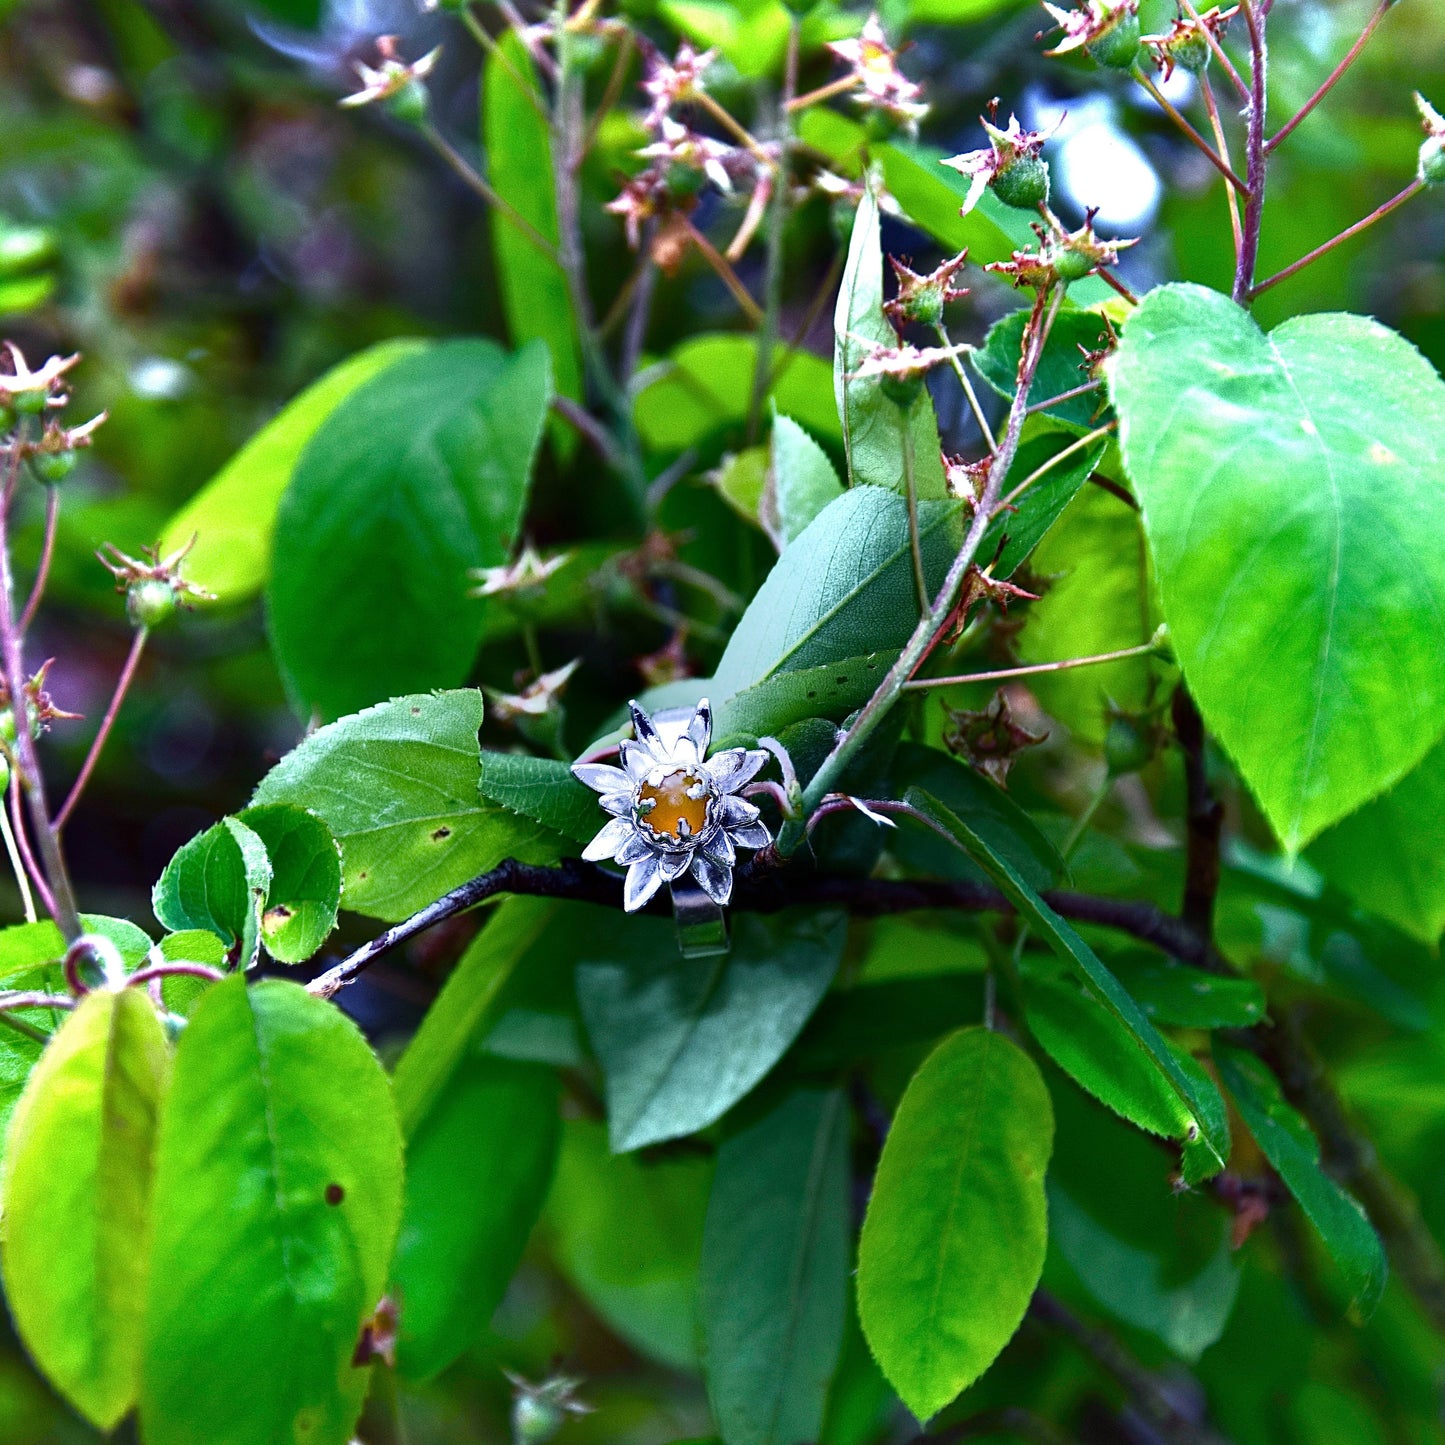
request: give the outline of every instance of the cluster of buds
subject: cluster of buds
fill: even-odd
[[[535,1384],[510,1371],[503,1371],[513,1387],[512,1426],[514,1445],[541,1445],[555,1437],[569,1416],[575,1417],[590,1414],[594,1408],[576,1397],[576,1392],[582,1381],[557,1374]]]
[[[1418,91],[1414,97],[1426,131],[1426,138],[1419,150],[1418,175],[1421,182],[1427,185],[1445,185],[1445,119]]]
[[[28,416],[45,417],[38,440],[19,435],[12,444],[23,458],[27,458],[36,477],[46,485],[63,481],[75,467],[77,451],[92,444],[94,433],[107,418],[105,411],[78,427],[64,427],[54,416],[46,417],[46,413],[64,408],[70,400],[66,374],[80,360],[79,353],[66,357],[54,356],[33,371],[15,343],[6,342],[9,370],[0,369],[0,436],[14,431],[20,418]]]
[[[894,257],[889,257],[898,283],[895,297],[885,304],[883,309],[901,336],[907,324],[916,324],[935,329],[942,323],[944,305],[969,295],[968,287],[954,287],[954,278],[967,262],[966,249],[925,276],[916,273]]]
[[[728,251],[729,260],[742,253],[760,222],[772,191],[776,159],[772,149],[759,143],[735,144],[702,133],[672,115],[674,107],[700,105],[726,119],[704,88],[704,75],[717,56],[714,50],[699,52],[685,42],[672,59],[648,46],[643,88],[651,103],[643,121],[652,139],[636,153],[647,165],[628,180],[606,210],[623,218],[629,245],[635,249],[641,244],[642,223],[656,219],[662,223],[652,246],[653,259],[669,274],[675,271],[692,240],[686,220],[705,185],[710,184],[726,195],[748,190],[751,198],[743,224]]]
[[[976,207],[985,190],[991,188],[1001,201],[1015,209],[1034,210],[1048,203],[1050,196],[1050,177],[1047,164],[1042,157],[1042,150],[1052,131],[1039,132],[1021,129],[1016,116],[1011,115],[1007,129],[1001,129],[988,118],[981,118],[989,141],[987,147],[945,159],[940,163],[968,177],[971,183],[960,214],[966,215]]]
[[[948,750],[1000,786],[1006,786],[1007,775],[1021,753],[1046,741],[1049,734],[1032,732],[1014,719],[1006,693],[1000,689],[986,708],[979,710],[954,709],[944,705],[946,724],[943,741]]]
[[[1200,75],[1207,69],[1211,56],[1211,36],[1217,42],[1227,25],[1238,13],[1238,5],[1222,10],[1217,6],[1197,16],[1177,18],[1166,33],[1141,37],[1141,43],[1168,81],[1176,67],[1194,75]]]
[[[375,67],[359,61],[355,66],[362,87],[339,102],[342,107],[357,107],[382,102],[396,118],[409,124],[422,125],[428,115],[428,96],[425,80],[432,70],[440,53],[439,47],[411,63],[402,60],[397,50],[397,36],[386,35],[378,38],[376,45],[380,63]]]
[[[143,548],[144,560],[130,557],[110,543],[95,555],[117,580],[117,591],[125,594],[128,617],[134,627],[150,629],[167,620],[178,606],[191,606],[190,599],[213,600],[214,595],[183,578],[180,573],[181,564],[197,539],[193,536],[185,545],[162,559],[159,547]]]
[[[1010,277],[1015,288],[1030,287],[1040,291],[1076,282],[1089,275],[1117,264],[1120,251],[1137,243],[1134,239],[1105,240],[1097,236],[1093,228],[1094,210],[1090,210],[1082,227],[1072,232],[1066,231],[1055,217],[1049,216],[1049,227],[1034,225],[1040,244],[1037,250],[1015,251],[1009,261],[987,264],[986,270]]]
[[[927,113],[928,107],[922,100],[922,86],[906,78],[897,67],[898,52],[889,44],[878,16],[875,12],[868,18],[857,38],[828,43],[831,53],[850,67],[851,97],[855,103],[903,128],[910,134],[916,134],[919,120]]]
[[[39,737],[55,720],[76,720],[82,715],[61,709],[56,706],[46,687],[48,671],[55,660],[47,659],[23,685],[25,713],[32,738]],[[8,687],[0,680],[0,745],[7,753],[13,750],[17,735],[15,710]]]
[[[1071,11],[1064,10],[1044,0],[1044,7],[1063,31],[1063,39],[1045,55],[1056,56],[1082,50],[1098,63],[1108,68],[1131,71],[1139,60],[1141,45],[1138,0],[1085,0],[1081,8]]]

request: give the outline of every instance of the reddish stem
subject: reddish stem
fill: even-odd
[[[1263,20],[1256,15],[1252,0],[1240,0],[1249,27],[1252,62],[1250,102],[1248,107],[1246,152],[1248,181],[1240,249],[1232,294],[1236,304],[1247,306],[1252,294],[1258,258],[1267,168],[1265,147],[1267,51]]]
[[[100,757],[134,675],[148,636],[148,629],[142,627],[136,631],[113,695],[80,772],[65,801],[55,818],[52,826],[56,832],[63,828],[79,800]]]
[[[37,612],[43,595],[52,561],[56,539],[59,505],[59,488],[53,485],[46,488],[46,512],[43,543],[37,572],[30,594],[17,625],[22,635],[27,631]]]
[[[126,986],[138,986],[168,977],[181,976],[195,977],[213,982],[223,981],[227,976],[224,971],[202,964],[177,961],[146,967],[132,974],[126,981]]]
[[[1265,143],[1265,151],[1271,151],[1286,139],[1325,97],[1353,64],[1368,43],[1384,16],[1396,0],[1379,0],[1377,7],[1362,33],[1345,56],[1293,118]]]
[[[22,811],[19,803],[20,777],[17,769],[8,790],[8,803],[16,845],[26,872],[47,912],[55,917],[55,905],[53,896],[31,848]]]

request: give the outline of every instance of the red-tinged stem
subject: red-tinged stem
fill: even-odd
[[[1147,73],[1137,68],[1134,73],[1136,78],[1181,132],[1220,172],[1228,182],[1241,192],[1249,192],[1251,187],[1235,173],[1229,165],[1169,101]]]
[[[990,683],[1102,664],[1143,656],[1154,651],[1154,644],[1150,642],[1102,654],[986,672],[924,679],[911,679],[903,685],[906,690],[921,690],[974,683]]]
[[[52,561],[56,538],[59,508],[59,486],[48,486],[46,490],[46,511],[42,549],[36,576],[28,599],[20,617],[18,628],[22,636],[26,633],[38,610],[45,588]]]
[[[1047,410],[1055,406],[1097,390],[1102,384],[1098,381],[1091,380],[1041,402],[1030,405],[1027,409],[1026,416]]]
[[[53,821],[53,828],[57,832],[63,828],[78,802],[104,749],[110,733],[133,678],[148,637],[148,629],[140,628],[135,633],[113,695],[82,767],[63,805]]]
[[[1266,151],[1271,151],[1284,141],[1321,102],[1350,68],[1369,42],[1387,12],[1396,0],[1380,0],[1362,33],[1344,57],[1301,108],[1265,145]]]
[[[1137,306],[1140,299],[1106,267],[1101,267],[1094,273],[1112,289],[1132,305]]]
[[[1215,96],[1207,74],[1200,75],[1200,92],[1210,119],[1211,126],[1220,155],[1232,166],[1227,140]],[[1233,186],[1226,185],[1226,197],[1237,266],[1242,249],[1242,231],[1238,211],[1237,194]]]
[[[686,217],[682,217],[682,224],[702,255],[722,281],[752,323],[757,326],[762,322],[764,314],[732,267],[706,236]]]
[[[43,905],[53,919],[56,915],[55,900],[31,847],[19,798],[22,784],[17,770],[12,778],[7,800],[14,839],[25,870]]]
[[[1185,12],[1199,27],[1217,60],[1237,91],[1241,99],[1247,103],[1250,97],[1250,91],[1244,80],[1217,38],[1209,27],[1202,24],[1200,15],[1192,0],[1179,0]]]
[[[1250,293],[1252,299],[1292,276],[1335,248],[1358,235],[1412,199],[1425,188],[1425,183],[1418,178],[1401,192],[1363,219],[1279,272],[1253,287]]]
[[[180,961],[176,961],[146,967],[130,975],[126,982],[126,986],[138,986],[169,977],[181,976],[192,977],[214,982],[223,981],[227,976],[224,971],[203,964]]]
[[[1252,64],[1250,98],[1248,107],[1246,149],[1249,186],[1241,188],[1246,194],[1241,243],[1232,294],[1236,304],[1247,306],[1253,292],[1262,223],[1267,166],[1265,143],[1267,96],[1267,48],[1263,17],[1256,14],[1252,0],[1240,0],[1249,29]]]

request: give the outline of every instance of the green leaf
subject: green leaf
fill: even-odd
[[[1128,994],[1078,934],[1044,902],[1015,867],[970,823],[921,790],[911,789],[907,795],[908,802],[968,852],[1012,902],[1023,919],[1067,963],[1075,969],[1081,981],[1127,1031],[1144,1054],[1162,1072],[1199,1127],[1199,1137],[1213,1154],[1216,1168],[1222,1168],[1229,1154],[1228,1135],[1222,1124],[1217,1098],[1210,1099],[1203,1072],[1185,1067]]]
[[[501,1300],[546,1197],[556,1159],[560,1134],[557,1075],[554,1070],[471,1053],[462,1059],[407,1141],[405,1201],[392,1276],[392,1293],[403,1302],[397,1364],[408,1378],[428,1378],[452,1363],[478,1340]]]
[[[272,880],[272,869],[263,840],[237,818],[225,818],[184,845],[172,858],[153,889],[152,904],[157,919],[169,930],[205,929],[222,940],[233,967],[250,968],[257,956],[261,927],[261,916]]]
[[[713,690],[725,698],[777,676],[872,653],[900,650],[916,626],[918,607],[909,551],[906,504],[902,498],[882,488],[864,487],[851,489],[825,508],[779,559],[739,621],[718,664]],[[926,577],[934,587],[940,584],[960,542],[958,504],[942,502],[920,503],[920,528]]]
[[[482,1043],[495,1020],[498,998],[520,961],[533,949],[557,907],[549,900],[511,896],[492,908],[482,929],[462,955],[398,1063],[393,1081],[397,1108],[404,1133],[409,1137],[417,1132],[446,1087],[453,1072],[476,1046]]]
[[[1150,641],[1159,621],[1149,582],[1147,551],[1138,514],[1123,501],[1100,488],[1083,487],[1033,554],[1031,574],[1047,580],[1042,600],[1028,605],[1027,622],[1019,636],[1019,656],[1026,663],[1049,662],[1123,649]],[[1030,687],[1045,710],[1086,741],[1102,743],[1106,730],[1106,706],[1110,701],[1125,709],[1140,710],[1152,700],[1150,678],[1159,665],[1149,656],[1030,677]]]
[[[94,992],[83,999],[54,1037],[33,1072],[10,1123],[3,1173],[5,1228],[1,1253],[6,1298],[20,1338],[52,1383],[94,1426],[110,1431],[136,1399],[150,1221],[150,1198],[158,1113],[169,1075],[168,1048],[155,1010],[142,990]]]
[[[401,1141],[387,1078],[355,1026],[336,1009],[288,981],[233,978],[214,986],[201,999],[180,1039],[158,1145],[153,1211],[154,1229],[140,1401],[141,1430],[148,1445],[275,1445],[279,1441],[345,1442],[360,1411],[369,1373],[352,1362],[363,1322],[372,1314],[384,1288],[402,1205]]]
[[[175,514],[161,535],[161,552],[169,553],[196,539],[184,565],[187,576],[225,602],[241,602],[257,593],[270,576],[273,532],[282,496],[306,444],[337,407],[358,388],[400,360],[425,350],[427,343],[409,338],[378,343],[332,368],[287,405]]]
[[[1081,350],[1092,352],[1101,349],[1107,341],[1106,321],[1102,312],[1069,306],[1062,309],[1054,320],[1029,393],[1029,405],[1038,405],[1084,384],[1089,378]],[[1015,395],[1022,341],[1029,308],[1016,309],[992,325],[983,344],[970,356],[977,371],[998,394],[1011,401]],[[1102,387],[1048,409],[1046,414],[1083,429],[1098,425],[1094,418],[1107,405],[1107,394]]]
[[[739,516],[750,523],[761,527],[765,526],[760,510],[768,478],[768,449],[761,446],[753,446],[738,453],[725,455],[720,465],[709,477],[723,501]]]
[[[907,11],[911,21],[915,23],[948,25],[974,23],[1004,10],[1022,7],[1022,0],[908,0]]]
[[[925,1045],[982,1016],[984,994],[982,976],[952,973],[890,979],[830,991],[801,1035],[792,1058],[800,1069],[813,1073],[845,1068],[892,1051]],[[925,942],[915,936],[915,945]]]
[[[881,1368],[907,1406],[924,1422],[986,1371],[1018,1328],[1043,1268],[1047,1234],[1044,1177],[1052,1146],[1053,1116],[1047,1089],[1031,1059],[1002,1035],[977,1027],[959,1031],[937,1047],[914,1075],[897,1110],[883,1150],[860,1238],[857,1301],[864,1333]]]
[[[496,804],[574,842],[586,844],[607,820],[599,811],[596,794],[575,780],[566,762],[523,754],[483,751],[479,792],[485,801]]]
[[[1138,1127],[1159,1136],[1181,1139],[1190,1135],[1194,1116],[1161,1072],[1104,1004],[1072,981],[1031,980],[1025,989],[1025,1015],[1030,1032],[1058,1066],[1095,1098]]]
[[[268,953],[277,961],[290,964],[303,962],[317,951],[335,926],[342,885],[340,849],[325,822],[316,814],[293,804],[280,803],[251,808],[242,813],[239,820],[262,840],[270,863],[271,877],[261,921],[262,937]]]
[[[745,914],[734,919],[732,952],[698,964],[681,960],[671,921],[639,917],[614,925],[577,967],[577,992],[586,1030],[606,1076],[610,1144],[618,1153],[695,1132],[718,1119],[763,1078],[797,1036],[838,971],[847,927],[841,915],[793,911],[768,918]]]
[[[1131,315],[1110,374],[1126,462],[1142,507],[1175,650],[1207,723],[1230,754],[1282,842],[1293,851],[1408,773],[1445,731],[1445,676],[1439,666],[1439,619],[1445,612],[1445,553],[1434,541],[1445,527],[1445,383],[1412,345],[1371,319],[1341,314],[1295,317],[1267,335],[1227,298],[1196,285],[1156,289]]]
[[[712,1170],[712,1161],[693,1155],[678,1155],[644,1163],[638,1155],[609,1155],[605,1130],[598,1123],[568,1120],[546,1216],[556,1237],[556,1258],[564,1273],[609,1327],[646,1355],[683,1370],[697,1366],[696,1305],[699,1263]]]
[[[728,1138],[719,1151],[704,1233],[699,1295],[704,1367],[712,1410],[726,1445],[786,1445],[817,1439],[842,1342],[846,1315],[851,1225],[848,1104],[842,1090],[799,1089]]]
[[[1251,1027],[1265,1020],[1266,1002],[1262,988],[1250,978],[1213,975],[1144,950],[1110,957],[1110,968],[1147,1017],[1154,1023],[1199,1029]]]
[[[771,436],[771,458],[761,508],[763,522],[780,551],[799,536],[828,503],[842,495],[843,489],[828,455],[806,430],[790,418],[780,414],[774,418]]]
[[[547,350],[536,342],[512,357],[488,340],[453,340],[405,358],[359,388],[325,421],[305,449],[283,498],[277,520],[279,559],[267,589],[268,625],[273,648],[292,695],[304,709],[333,718],[384,697],[430,686],[455,686],[465,679],[481,642],[483,606],[469,596],[469,569],[504,562],[521,525],[533,461],[552,391]]]
[[[1309,848],[1308,860],[1327,879],[1363,909],[1389,921],[1423,943],[1434,946],[1445,929],[1445,749],[1445,743],[1439,743],[1399,783],[1320,835]]]
[[[1350,1291],[1352,1308],[1364,1317],[1373,1311],[1384,1290],[1388,1268],[1380,1239],[1358,1203],[1320,1168],[1318,1144],[1305,1121],[1284,1098],[1277,1080],[1257,1057],[1244,1051],[1216,1044],[1213,1055],[1221,1078],[1252,1136],[1308,1217],[1341,1270]]]
[[[947,495],[932,402],[925,387],[906,414],[883,393],[881,378],[854,376],[868,353],[869,343],[896,348],[899,339],[883,310],[883,269],[877,200],[871,185],[866,187],[855,217],[835,312],[834,383],[837,408],[841,419],[850,485],[872,484],[904,492],[904,433],[912,438],[916,493],[920,497],[940,499]]]
[[[751,336],[728,333],[696,335],[679,345],[657,370],[660,374],[639,392],[634,408],[638,431],[650,450],[681,453],[722,429],[744,423],[750,408],[757,345]],[[823,359],[803,351],[794,352],[768,395],[775,407],[826,440],[842,442],[833,396],[831,367]],[[789,354],[781,343],[775,351],[775,371]]]
[[[1030,556],[1096,469],[1107,448],[1102,440],[1053,465],[1024,492],[1012,509],[992,521],[980,547],[980,557],[988,558],[999,552],[991,575],[1006,579]],[[1028,438],[1019,448],[1002,492],[1006,495],[1051,462],[1075,440],[1071,435],[1052,432]]]
[[[66,951],[66,945],[58,928],[49,919],[42,922],[13,925],[0,930],[0,983],[7,989],[33,986],[14,982],[12,975],[18,971],[33,969],[36,965],[54,962],[58,966]],[[80,920],[85,932],[101,935],[114,943],[126,966],[133,970],[141,966],[152,946],[152,941],[146,933],[128,920],[92,914],[80,914]]]
[[[508,30],[486,60],[482,99],[482,132],[488,178],[495,191],[555,249],[559,239],[549,128],[534,99],[539,95],[532,61],[519,36]],[[555,257],[548,256],[501,210],[490,212],[499,292],[510,335],[517,346],[538,338],[548,345],[557,393],[580,401],[582,394],[582,364],[566,278]]]
[[[541,862],[557,856],[551,834],[502,807],[483,802],[479,796],[481,757],[477,736],[483,713],[481,693],[469,689],[396,698],[313,732],[268,774],[254,795],[253,805],[287,802],[311,810],[324,820],[342,849],[343,903],[348,910],[391,921],[403,918],[510,855]]]

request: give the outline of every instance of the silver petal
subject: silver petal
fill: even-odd
[[[579,763],[573,765],[571,770],[574,776],[582,783],[600,794],[612,794],[632,788],[632,781],[622,769],[611,765],[598,763]]]
[[[624,887],[624,910],[630,912],[640,909],[649,901],[662,885],[663,877],[661,866],[657,857],[650,853],[647,857],[631,865],[627,874]]]
[[[725,826],[742,827],[756,822],[760,816],[760,811],[756,806],[744,799],[734,796],[725,796],[717,802],[717,814],[720,820]]]
[[[604,795],[598,800],[601,808],[614,816],[623,816],[629,814],[633,803],[633,794],[629,785],[628,790]]]
[[[652,750],[661,753],[667,751],[649,715],[641,709],[635,701],[629,701],[628,705],[636,740]]]
[[[611,818],[588,844],[581,855],[584,860],[594,862],[613,859],[622,845],[636,834],[631,821],[623,818]]]
[[[642,782],[657,764],[657,759],[649,748],[643,744],[624,740],[620,745],[619,756],[628,779],[628,786]]]
[[[711,859],[700,851],[693,855],[691,866],[693,877],[709,896],[720,906],[724,906],[729,902],[733,880],[733,869]]]
[[[719,790],[726,793],[736,792],[754,778],[769,761],[769,754],[761,750],[747,750],[739,748],[719,753],[707,761],[706,766]]]
[[[712,726],[712,718],[709,700],[703,697],[698,703],[695,712],[686,729],[685,736],[694,746],[699,762],[705,757],[711,740]]]
[[[712,859],[730,867],[736,862],[736,853],[726,828],[717,828],[702,846],[703,850]]]
[[[729,837],[736,845],[755,850],[767,847],[772,841],[771,833],[764,823],[759,821],[746,825],[728,828]]]
[[[653,849],[642,835],[634,830],[629,837],[619,848],[615,855],[615,861],[620,864],[629,865],[639,861],[653,853]]]
[[[687,871],[691,858],[691,854],[684,852],[661,855],[660,860],[664,879],[670,883]]]

